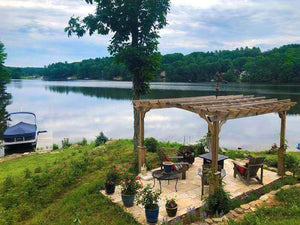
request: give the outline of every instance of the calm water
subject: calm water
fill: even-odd
[[[132,138],[133,130],[133,116],[131,99],[131,82],[85,81],[51,82],[36,80],[13,80],[8,86],[8,90],[13,96],[12,103],[8,108],[8,112],[19,111],[31,111],[36,113],[39,130],[47,130],[53,132],[54,142],[59,144],[63,138],[69,138],[72,142],[79,141],[84,137],[92,141],[101,130],[110,138]],[[230,120],[223,126],[220,136],[220,146],[232,148],[242,147],[243,149],[260,150],[268,148],[274,143],[279,143],[280,119],[275,113],[261,116]],[[160,110],[153,110],[146,114],[145,123],[145,137],[152,136],[160,140],[166,140],[191,143],[202,137],[207,131],[206,122],[197,115],[180,109],[164,109]],[[257,96],[263,96],[282,99],[290,98],[294,101],[300,102],[300,90],[300,85],[228,84],[224,84],[221,88],[220,94],[253,94]],[[152,83],[151,92],[146,98],[165,98],[210,95],[214,94],[214,83],[199,83],[195,84],[183,83]],[[300,103],[288,113],[287,121],[287,139],[291,150],[295,149],[296,142],[300,142],[299,128],[300,124]]]

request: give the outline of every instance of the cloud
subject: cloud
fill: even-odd
[[[168,26],[160,32],[161,37],[159,49],[163,54],[177,52],[181,52],[185,54],[195,51],[212,51],[220,49],[234,49],[238,47],[257,46],[265,50],[285,44],[300,42],[300,16],[298,12],[300,1],[296,0],[266,0],[262,1],[252,0],[215,0],[207,1],[191,0],[187,1],[179,0],[171,0],[171,10],[168,16]],[[0,31],[0,40],[5,44],[8,55],[6,65],[17,66],[42,66],[59,61],[77,61],[87,58],[108,56],[107,48],[110,36],[86,36],[79,39],[75,37],[68,38],[64,30],[71,15],[84,16],[95,11],[95,5],[89,5],[80,0],[47,0],[43,1],[37,0],[0,0],[0,12],[1,16]]]

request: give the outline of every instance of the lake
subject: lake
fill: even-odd
[[[31,80],[12,80],[7,89],[13,95],[12,104],[7,107],[9,112],[18,111],[30,111],[36,113],[39,130],[52,131],[55,143],[60,144],[63,138],[69,138],[71,142],[79,141],[84,137],[91,141],[102,131],[110,138],[133,138],[133,112],[131,98],[131,82],[95,81],[53,81]],[[223,126],[220,136],[220,143],[221,147],[235,148],[239,147],[251,150],[261,150],[269,148],[274,143],[279,144],[280,120],[278,114],[268,114],[266,115],[230,120]],[[153,137],[162,141],[175,141],[188,144],[193,143],[204,136],[207,131],[207,123],[194,113],[178,109],[159,109],[148,112],[145,118],[145,137]],[[294,101],[300,102],[300,85],[246,84],[235,84],[222,84],[219,95],[238,94],[261,96],[272,98],[285,99],[289,98]],[[144,98],[166,98],[215,95],[214,83],[151,83],[151,92]],[[296,143],[300,142],[299,128],[300,124],[300,103],[289,111],[287,118],[287,137],[289,149],[294,150]]]

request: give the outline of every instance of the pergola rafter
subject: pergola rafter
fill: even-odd
[[[261,115],[269,113],[278,113],[281,119],[280,150],[278,156],[278,174],[282,176],[284,172],[283,158],[285,153],[284,143],[285,139],[285,134],[286,112],[297,103],[289,99],[285,100],[271,99],[267,99],[264,97],[256,97],[252,95],[241,95],[215,96],[210,96],[193,97],[181,98],[166,99],[144,100],[133,100],[134,107],[140,112],[140,126],[139,161],[139,168],[144,164],[145,160],[144,133],[144,119],[146,112],[152,109],[175,108],[183,109],[197,114],[208,123],[208,127],[212,135],[212,168],[217,172],[217,151],[219,148],[219,135],[221,127],[227,120],[246,117]],[[210,187],[210,193],[213,193],[217,183],[211,182],[213,183]]]

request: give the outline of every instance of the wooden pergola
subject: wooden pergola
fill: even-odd
[[[260,115],[271,113],[278,113],[281,120],[280,147],[278,154],[278,175],[283,176],[284,171],[285,140],[286,112],[297,103],[289,99],[285,100],[271,99],[267,99],[264,97],[256,97],[252,95],[239,95],[217,96],[219,97],[213,96],[192,97],[184,98],[141,100],[134,100],[133,102],[135,109],[139,111],[139,126],[140,130],[139,135],[139,169],[145,162],[145,151],[146,149],[144,145],[144,121],[145,115],[150,109],[178,108],[186,110],[197,114],[207,122],[209,130],[212,136],[212,145],[211,149],[212,153],[212,168],[215,173],[215,178],[210,184],[210,194],[213,194],[218,185],[217,176],[217,163],[219,144],[219,134],[222,126],[227,120]]]

